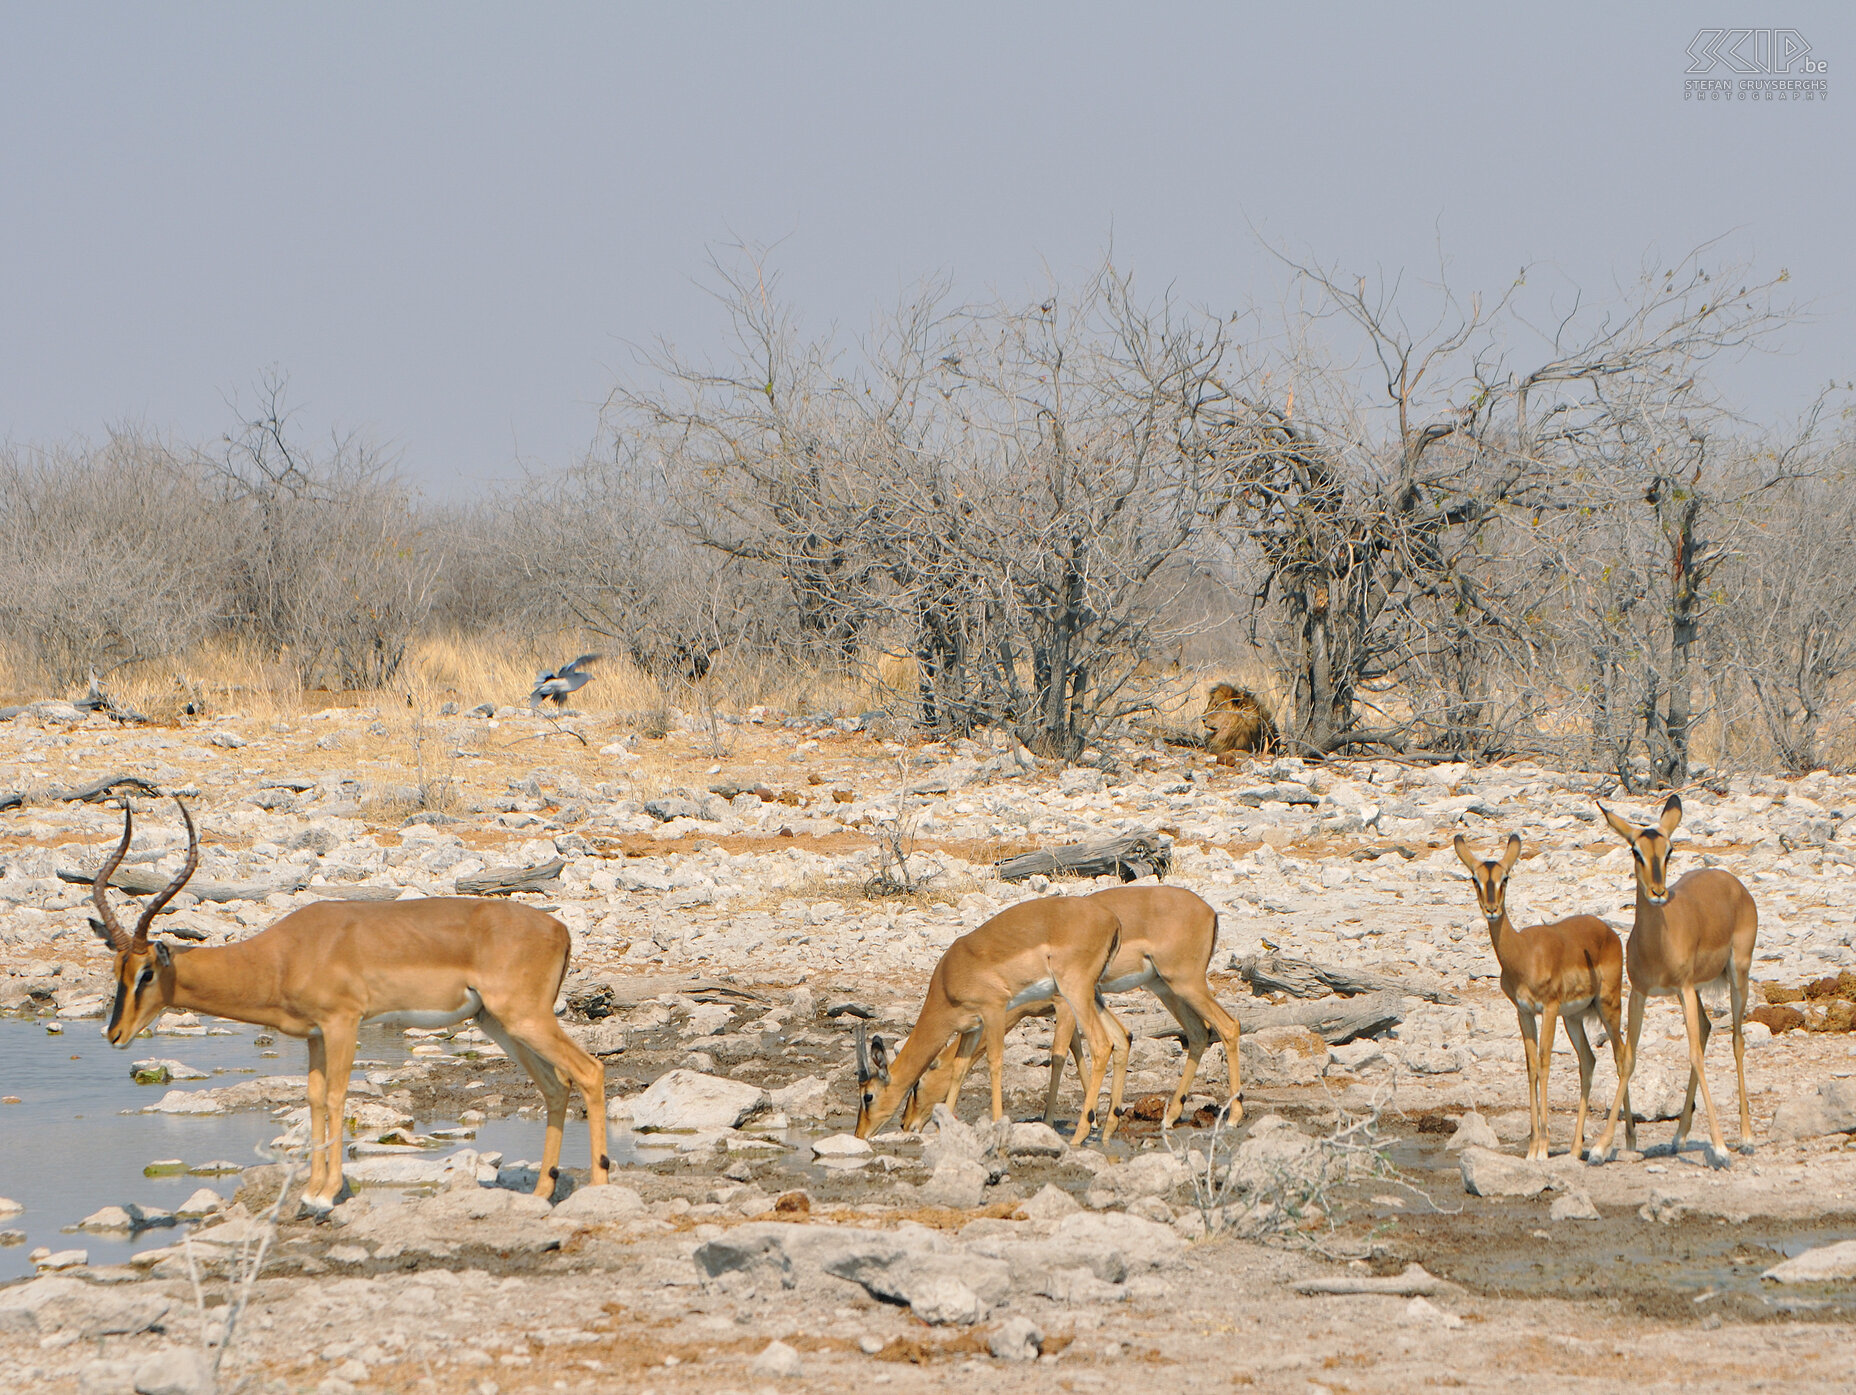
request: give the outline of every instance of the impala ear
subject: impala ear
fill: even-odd
[[[1671,835],[1681,822],[1683,810],[1679,796],[1672,794],[1665,806],[1659,822],[1660,827],[1665,836]]]
[[[92,916],[88,918],[88,922],[93,932],[114,951],[116,947],[108,927],[98,917]]]
[[[886,1086],[890,1081],[890,1076],[887,1047],[879,1035],[870,1039],[871,1054],[875,1077],[881,1080]]]
[[[1473,873],[1479,869],[1480,863],[1470,850],[1464,836],[1459,833],[1455,837],[1453,846],[1460,859],[1469,870]]]
[[[1515,864],[1522,849],[1522,841],[1518,834],[1511,833],[1507,842],[1506,848],[1499,865],[1503,873],[1509,872]]]
[[[1635,846],[1636,830],[1612,811],[1599,802],[1597,806],[1609,826],[1629,845]]]
[[[160,968],[164,970],[171,968],[172,964],[172,956],[168,944],[164,941],[157,941],[154,945],[154,957]]]

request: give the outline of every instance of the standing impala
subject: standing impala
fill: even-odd
[[[1235,1124],[1242,1119],[1239,1023],[1213,997],[1206,976],[1217,937],[1218,913],[1199,896],[1181,887],[1133,886],[1106,889],[1087,898],[1110,907],[1121,924],[1118,945],[1100,980],[1099,991],[1113,993],[1147,987],[1172,1014],[1186,1033],[1187,1050],[1180,1080],[1163,1116],[1163,1127],[1170,1127],[1180,1114],[1213,1029],[1224,1046],[1230,1085],[1228,1122]],[[1087,1070],[1073,1016],[1063,1000],[1018,1007],[1008,1021],[1007,1029],[1026,1016],[1056,1014],[1044,1118],[1048,1124],[1054,1118],[1066,1052],[1075,1054],[1079,1075]],[[954,1103],[948,1095],[954,1053],[946,1052],[924,1078],[904,1117],[904,1128],[918,1128],[938,1102]],[[1120,1099],[1119,1081],[1113,1095]]]
[[[1622,1081],[1627,1074],[1619,1025],[1624,954],[1616,931],[1594,916],[1580,916],[1518,930],[1509,921],[1505,901],[1509,877],[1523,847],[1519,836],[1511,834],[1499,861],[1479,860],[1459,833],[1454,842],[1456,852],[1472,875],[1479,907],[1485,919],[1501,971],[1501,989],[1515,1006],[1524,1047],[1530,1100],[1530,1160],[1549,1158],[1548,1078],[1558,1019],[1562,1018],[1580,1064],[1580,1096],[1573,1143],[1574,1157],[1584,1157],[1584,1136],[1595,1057],[1585,1032],[1584,1017],[1595,1011],[1604,1024]]]
[[[144,909],[132,934],[126,934],[109,906],[105,888],[131,843],[132,817],[125,800],[123,837],[94,879],[95,929],[115,953],[116,996],[104,1035],[120,1049],[169,1007],[258,1024],[308,1041],[312,1168],[301,1201],[312,1213],[330,1210],[341,1190],[344,1106],[358,1029],[364,1023],[442,1028],[471,1018],[535,1079],[547,1103],[546,1139],[536,1195],[550,1195],[556,1183],[570,1082],[578,1086],[586,1107],[592,1142],[592,1183],[608,1181],[603,1067],[561,1031],[552,1008],[566,971],[570,940],[565,925],[531,907],[482,899],[445,898],[392,902],[324,902],[297,910],[252,938],[222,946],[193,949],[148,941],[149,926],[198,866],[198,838],[190,813],[177,797],[188,835],[188,856],[179,874]]]
[[[1740,1149],[1751,1153],[1753,1137],[1745,1080],[1743,1022],[1758,921],[1756,905],[1743,883],[1723,869],[1705,868],[1689,872],[1671,888],[1666,884],[1670,839],[1683,817],[1680,797],[1671,795],[1656,825],[1636,827],[1599,805],[1608,825],[1632,848],[1635,882],[1635,918],[1626,954],[1631,987],[1626,1045],[1619,1071],[1619,1092],[1595,1151],[1599,1162],[1608,1159],[1621,1106],[1628,1112],[1626,1089],[1635,1063],[1645,1001],[1649,995],[1678,997],[1684,1014],[1691,1072],[1671,1151],[1678,1153],[1689,1132],[1698,1084],[1707,1113],[1710,1132],[1709,1162],[1717,1168],[1730,1165],[1703,1065],[1711,1024],[1698,999],[1697,986],[1724,982],[1729,992],[1733,1046],[1738,1077]],[[1634,1128],[1627,1122],[1627,1144],[1635,1150]]]
[[[1000,912],[950,945],[935,968],[917,1022],[892,1063],[881,1038],[867,1038],[861,1023],[856,1030],[860,1106],[855,1135],[865,1139],[889,1120],[951,1041],[958,1039],[946,1099],[951,1103],[983,1044],[991,1071],[993,1120],[1003,1118],[1003,1043],[1015,1011],[1060,997],[1076,1019],[1088,1044],[1091,1065],[1072,1145],[1083,1143],[1097,1119],[1095,1104],[1112,1053],[1117,1060],[1116,1087],[1103,1128],[1104,1141],[1112,1134],[1120,1105],[1119,1088],[1125,1075],[1128,1035],[1111,1013],[1098,1010],[1097,984],[1114,953],[1120,928],[1114,912],[1094,898],[1049,897],[1021,902]]]

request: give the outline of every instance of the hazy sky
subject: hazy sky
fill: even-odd
[[[662,334],[696,351],[719,344],[717,316],[702,287],[709,252],[737,240],[768,242],[809,322],[857,328],[923,273],[946,272],[963,294],[1014,293],[1091,265],[1109,243],[1147,288],[1224,311],[1275,295],[1282,277],[1253,234],[1351,270],[1432,270],[1441,245],[1458,287],[1501,289],[1525,261],[1548,261],[1594,292],[1717,235],[1772,270],[1784,265],[1817,312],[1782,356],[1739,369],[1735,390],[1762,417],[1788,417],[1827,379],[1856,375],[1856,6],[1733,4],[1701,14],[1693,6],[933,5],[4,5],[0,16],[0,435],[19,443],[95,435],[122,421],[197,440],[228,429],[228,403],[271,367],[287,372],[306,427],[347,426],[398,450],[408,474],[439,497],[579,456],[615,377],[636,372],[633,346]],[[1793,27],[1828,68],[1827,103],[1684,102],[1686,51],[1700,24]]]

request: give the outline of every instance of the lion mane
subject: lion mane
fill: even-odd
[[[1222,764],[1234,764],[1238,752],[1266,752],[1274,749],[1278,734],[1275,722],[1264,702],[1251,689],[1220,681],[1211,688],[1202,721],[1206,734],[1205,748],[1218,755]]]

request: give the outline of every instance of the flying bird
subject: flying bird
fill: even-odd
[[[585,669],[602,658],[601,654],[585,654],[554,670],[540,673],[529,699],[530,707],[537,707],[545,700],[551,700],[558,706],[564,706],[568,695],[586,684],[593,676]]]

